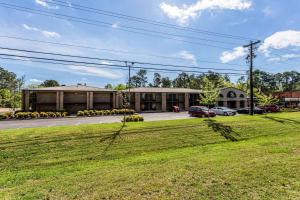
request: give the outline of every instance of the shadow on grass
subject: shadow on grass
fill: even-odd
[[[111,147],[118,137],[120,137],[120,135],[125,126],[125,125],[123,122],[121,128],[114,133],[106,136],[102,138],[101,139],[100,141],[101,143],[106,141],[109,140],[110,140],[110,141],[107,146],[103,151],[101,155],[102,157],[106,155],[105,154]]]
[[[193,128],[197,128],[202,126],[198,124],[196,125],[184,125],[174,126],[152,127],[146,128],[148,127],[146,127],[142,129],[138,128],[139,129],[123,130],[124,126],[122,126],[119,130],[114,133],[111,132],[113,131],[101,132],[92,134],[80,135],[72,137],[69,136],[71,135],[63,136],[51,137],[51,139],[50,140],[48,136],[46,137],[41,137],[26,139],[21,140],[17,140],[6,142],[0,143],[0,149],[12,148],[21,147],[29,145],[38,145],[54,143],[68,141],[73,140],[71,141],[80,140],[88,140],[97,138],[101,138],[101,141],[105,141],[114,137],[117,133],[122,131],[123,134],[128,134],[145,133],[159,131],[176,130],[180,129]],[[102,135],[104,134],[109,134],[107,135]]]
[[[287,123],[291,124],[291,123],[300,125],[300,121],[289,119],[278,117],[268,116],[263,117],[266,119],[267,119],[277,122],[284,124]]]
[[[205,122],[207,123],[208,127],[212,128],[213,131],[219,133],[226,139],[234,142],[239,140],[237,138],[241,136],[233,130],[231,126],[225,125],[221,123],[217,122],[215,121],[217,120],[210,119],[206,119]]]

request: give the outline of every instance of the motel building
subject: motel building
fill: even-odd
[[[137,112],[165,112],[172,111],[172,106],[179,106],[181,110],[188,110],[190,106],[199,105],[199,100],[201,91],[192,89],[182,88],[153,88],[149,87],[141,88],[133,88],[129,91],[119,91],[87,86],[80,85],[76,86],[65,86],[44,88],[24,89],[22,92],[22,111],[65,111],[71,114],[75,114],[77,111],[84,110],[102,110],[107,109],[122,108],[122,93],[127,93],[130,99],[130,108],[134,109]],[[221,88],[218,100],[218,106],[225,106],[231,108],[238,109],[247,106],[247,98],[244,92],[234,88]]]

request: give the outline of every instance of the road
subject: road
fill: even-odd
[[[0,130],[5,129],[17,129],[24,128],[43,127],[62,126],[69,125],[92,124],[99,124],[112,123],[121,122],[121,121],[123,117],[121,116],[102,116],[98,117],[78,117],[80,118],[74,117],[63,118],[51,119],[46,119],[24,120],[18,120],[0,121]],[[166,120],[185,119],[190,118],[187,112],[183,112],[179,113],[143,113],[141,114],[144,118],[145,121],[155,121]]]

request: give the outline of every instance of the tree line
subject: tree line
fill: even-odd
[[[153,81],[148,81],[148,74],[146,70],[140,69],[136,74],[131,77],[130,81],[130,85],[132,88],[139,87],[160,87],[167,88],[171,87],[176,88],[186,88],[203,90],[207,88],[207,82],[210,82],[213,88],[231,87],[235,87],[242,90],[247,92],[249,83],[248,76],[243,76],[239,77],[236,83],[233,83],[228,75],[222,75],[222,74],[210,71],[208,73],[199,75],[193,74],[188,74],[184,72],[178,74],[173,80],[168,77],[164,77],[159,73],[153,73]],[[300,90],[300,73],[296,71],[290,71],[279,73],[274,74],[259,70],[255,70],[253,74],[254,82],[254,87],[259,91],[265,94],[270,94],[274,92],[282,92],[287,91]],[[128,82],[126,87],[126,85],[119,84],[115,87],[111,84],[107,84],[104,88],[115,89],[125,89],[129,86]]]

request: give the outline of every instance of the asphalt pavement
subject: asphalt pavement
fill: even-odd
[[[100,124],[115,123],[120,122],[123,118],[123,116],[101,116],[97,117],[72,117],[52,119],[45,119],[23,120],[16,120],[0,121],[0,130],[5,129],[14,129],[27,128],[42,127],[63,126],[70,125],[93,124]],[[168,120],[185,119],[190,118],[187,112],[173,113],[165,112],[167,113],[141,113],[141,114],[144,118],[145,121],[155,121]]]

